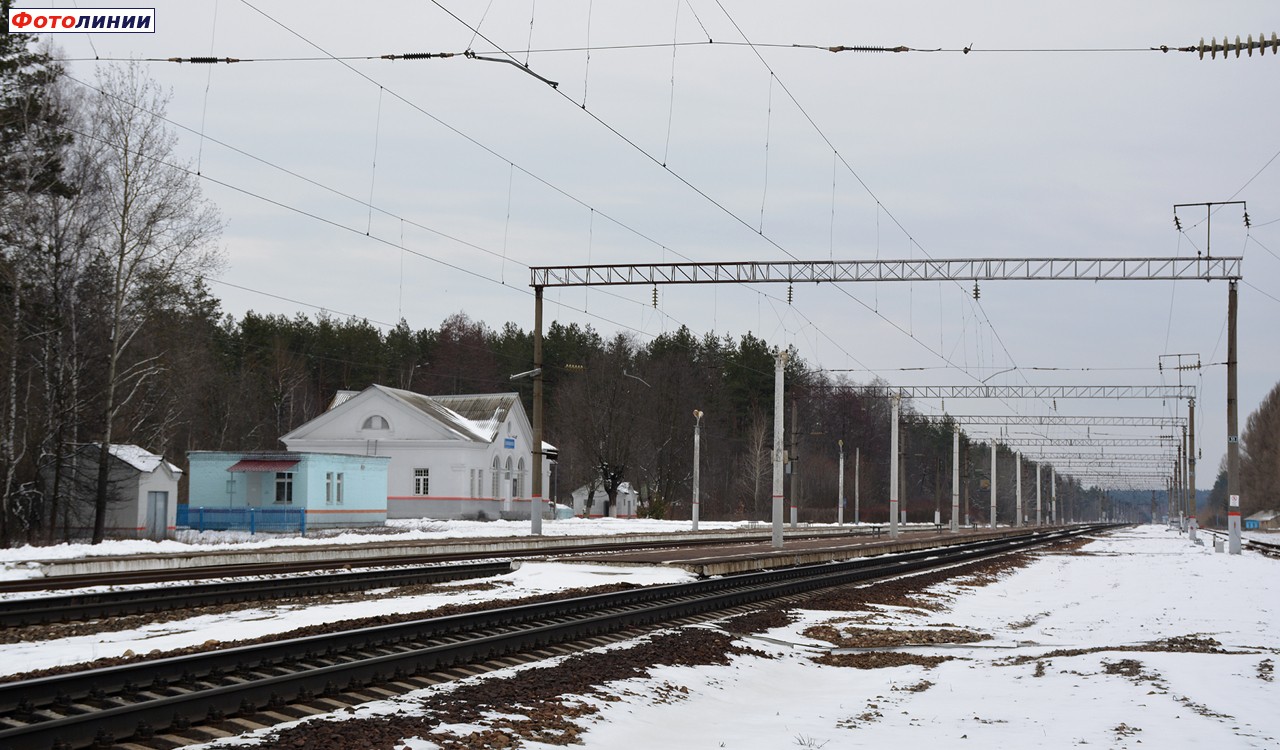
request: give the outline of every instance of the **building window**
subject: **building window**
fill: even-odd
[[[325,480],[325,500],[326,504],[332,504],[334,499],[334,472],[327,472]]]
[[[493,459],[491,472],[492,476],[491,483],[492,481],[492,496],[495,500],[500,498],[500,466],[499,459],[496,455]]]
[[[522,457],[519,461],[516,473],[513,480],[513,497],[523,497],[525,465]]]
[[[339,504],[343,504],[343,497],[344,473],[340,472],[335,474],[335,503]]]
[[[429,495],[429,469],[423,468],[414,469],[414,495],[423,496]]]
[[[389,429],[389,424],[385,418],[379,415],[374,415],[367,418],[363,424],[363,429],[370,430],[385,430]]]
[[[276,472],[275,486],[276,492],[275,503],[280,504],[292,504],[293,500],[293,472]]]
[[[512,481],[512,461],[510,457],[507,457],[505,464],[505,471],[504,482],[506,487],[513,491],[510,496],[513,500],[519,496],[514,491],[515,488]]]

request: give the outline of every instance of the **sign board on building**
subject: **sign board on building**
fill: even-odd
[[[516,437],[504,437],[504,449],[514,449],[516,446]]]

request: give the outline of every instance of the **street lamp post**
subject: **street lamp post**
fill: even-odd
[[[693,471],[692,508],[691,514],[692,520],[692,531],[697,532],[699,523],[700,497],[699,483],[700,479],[700,460],[699,456],[700,448],[700,428],[703,412],[699,410],[693,410],[695,419]]]

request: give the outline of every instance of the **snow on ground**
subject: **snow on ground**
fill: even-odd
[[[958,645],[893,647],[893,651],[954,658],[931,668],[913,665],[868,670],[819,665],[811,660],[832,648],[803,634],[806,627],[866,613],[801,611],[797,622],[750,639],[749,645],[776,658],[737,656],[728,667],[660,667],[647,677],[610,686],[618,701],[587,698],[601,709],[583,737],[586,748],[649,747],[763,749],[873,747],[979,748],[983,747],[1064,748],[1089,745],[1113,748],[1274,748],[1280,746],[1280,687],[1272,680],[1275,661],[1280,660],[1280,563],[1246,551],[1241,557],[1218,554],[1165,527],[1144,526],[1117,531],[1093,541],[1076,554],[1039,554],[1033,563],[978,589],[950,584],[931,589],[949,606],[939,611],[882,607],[858,627],[906,629],[958,627],[990,635],[990,640]],[[528,562],[499,589],[300,608],[261,608],[55,642],[0,646],[5,671],[9,673],[114,655],[261,635],[319,622],[503,596],[516,596],[609,582],[660,583],[684,579],[683,573],[659,569]],[[1226,653],[1134,651],[1135,646],[1189,636],[1217,640]],[[346,716],[411,710],[443,686],[343,713]],[[547,523],[562,534],[638,528],[638,523],[592,521]],[[415,739],[406,748],[429,750],[435,745]],[[643,530],[673,530],[681,525],[656,523]],[[502,526],[478,523],[490,537]],[[529,750],[551,750],[552,746],[528,742]],[[455,525],[453,536],[470,531]]]
[[[85,543],[19,547],[0,549],[0,579],[28,577],[37,561],[105,556],[259,549],[277,547],[376,543],[380,542],[530,536],[530,521],[441,521],[426,519],[387,520],[387,526],[368,530],[349,530],[334,534],[314,533],[306,537],[263,534],[251,535],[246,532],[207,532],[179,531],[180,539],[156,542],[147,540],[111,540],[95,545]],[[649,519],[593,519],[574,518],[543,521],[542,536],[591,536],[625,534],[670,533],[690,530],[690,522]],[[756,522],[703,522],[699,524],[700,531],[736,529],[767,529],[768,525]]]
[[[305,606],[258,607],[149,625],[140,629],[63,638],[57,640],[0,645],[0,674],[12,674],[124,655],[126,651],[145,653],[155,650],[165,651],[202,644],[210,640],[229,641],[251,639],[313,625],[388,614],[431,610],[447,604],[463,604],[485,600],[520,598],[570,589],[626,582],[638,585],[654,585],[692,580],[692,574],[673,568],[526,562],[515,572],[486,580],[501,584],[490,590],[449,592],[450,584],[439,584],[437,592],[423,595]],[[457,582],[458,587],[473,586],[480,581],[474,579]]]
[[[689,699],[659,706],[623,692],[623,702],[602,704],[604,711],[585,737],[587,748],[636,747],[722,747],[740,750],[831,747],[1050,748],[1081,746],[1187,748],[1274,748],[1280,745],[1280,689],[1262,663],[1280,655],[1280,563],[1248,552],[1238,557],[1216,554],[1165,528],[1146,526],[1114,533],[1085,547],[1086,555],[1051,555],[988,586],[964,592],[945,586],[956,597],[950,610],[931,614],[885,611],[879,625],[964,627],[991,635],[993,640],[959,646],[906,648],[913,653],[956,657],[931,669],[915,666],[868,670],[813,665],[801,631],[808,625],[833,619],[833,612],[808,612],[803,621],[767,634],[794,647],[755,645],[781,657],[773,660],[739,657],[731,666],[696,669],[663,668],[629,687],[630,693],[651,694],[654,685],[670,682],[688,687]],[[1214,638],[1234,654],[1131,652],[1123,647],[1165,638],[1198,634]],[[1044,674],[1037,676],[1037,662],[1011,664],[1009,657],[1043,655],[1058,649],[1109,649],[1042,660]]]
[[[966,628],[992,636],[989,640],[961,645],[898,647],[889,650],[954,658],[930,669],[913,665],[866,670],[815,664],[811,659],[831,648],[802,634],[806,627],[866,613],[802,611],[797,622],[750,639],[748,645],[773,657],[737,656],[728,667],[656,667],[649,676],[611,685],[616,700],[584,699],[601,709],[582,738],[587,750],[627,747],[726,748],[737,750],[870,747],[987,748],[1139,748],[1274,748],[1280,745],[1280,690],[1270,672],[1279,655],[1280,563],[1248,552],[1239,557],[1217,554],[1164,527],[1122,529],[1090,543],[1079,554],[1048,554],[982,588],[943,584],[931,590],[950,606],[940,611],[882,607],[858,627],[921,628]],[[1169,637],[1215,638],[1229,654],[1134,651],[1133,647]],[[409,711],[447,685],[321,718],[379,715],[396,710]],[[405,742],[406,750],[433,750],[434,744],[416,738]],[[218,741],[212,747],[245,744],[244,738]],[[529,750],[551,750],[554,746],[527,741]]]

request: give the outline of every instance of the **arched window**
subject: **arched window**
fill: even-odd
[[[372,415],[365,420],[362,426],[362,429],[369,430],[385,430],[389,429],[389,423],[385,418],[379,415]]]
[[[494,456],[492,463],[492,480],[492,498],[497,499],[501,498],[500,491],[500,462],[498,457]]]
[[[513,497],[523,497],[525,466],[524,460],[522,457],[518,463],[517,471],[513,481]]]
[[[509,490],[513,487],[512,482],[512,461],[510,457],[508,457],[505,463],[504,486]],[[508,496],[513,499],[518,496],[512,494]]]

